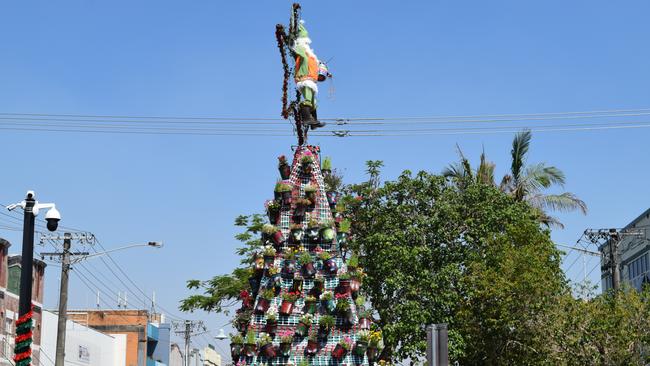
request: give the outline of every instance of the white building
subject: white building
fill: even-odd
[[[106,334],[72,321],[68,320],[66,327],[66,334],[65,365],[94,366],[124,366],[126,362],[126,334]],[[41,360],[45,359],[55,361],[58,315],[44,310],[43,313],[41,347]]]
[[[212,345],[210,345],[200,350],[195,348],[190,351],[189,366],[222,366],[222,359],[220,354],[214,349]],[[183,366],[183,352],[180,347],[175,343],[171,345],[170,366]]]

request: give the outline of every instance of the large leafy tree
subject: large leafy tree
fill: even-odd
[[[565,175],[559,168],[541,163],[527,164],[527,158],[532,137],[531,131],[526,130],[516,134],[512,142],[510,171],[503,177],[498,185],[499,189],[509,194],[516,200],[526,202],[537,211],[540,222],[549,226],[563,227],[562,223],[555,217],[551,216],[550,211],[566,212],[579,210],[583,213],[587,212],[587,205],[572,192],[565,192],[558,194],[549,194],[544,191],[556,185],[565,186]],[[481,153],[480,162],[477,168],[473,169],[469,161],[459,148],[460,161],[449,166],[441,173],[460,187],[471,181],[497,186],[494,173],[495,169],[495,164],[487,160],[485,153]]]
[[[549,233],[539,226],[535,209],[492,186],[467,178],[461,187],[447,184],[446,177],[422,172],[414,175],[406,170],[397,180],[386,182],[382,185],[364,184],[349,187],[360,199],[348,200],[348,208],[355,230],[354,248],[361,253],[361,261],[368,275],[364,288],[378,314],[387,347],[384,356],[399,360],[409,358],[414,361],[422,357],[425,351],[425,326],[432,323],[449,323],[450,349],[452,358],[464,364],[522,364],[517,361],[544,358],[544,337],[536,319],[541,319],[549,304],[566,286],[560,266],[560,257],[549,237]],[[378,182],[376,169],[371,172],[371,182]]]

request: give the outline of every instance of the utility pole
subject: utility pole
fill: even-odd
[[[612,228],[610,229],[597,229],[599,230],[589,229],[585,230],[584,235],[590,242],[599,246],[607,244],[608,253],[606,253],[608,260],[601,268],[603,270],[610,270],[612,277],[612,288],[617,292],[620,288],[621,277],[620,275],[619,244],[624,237],[643,237],[643,232],[638,230],[626,229],[620,229]]]
[[[80,256],[88,256],[89,252],[77,252],[73,253],[70,251],[73,234],[66,232],[62,238],[59,236],[42,236],[41,241],[46,239],[51,240],[63,240],[63,252],[57,252],[41,253],[42,258],[48,257],[51,259],[54,257],[60,258],[62,265],[61,274],[60,293],[58,318],[55,366],[64,366],[65,358],[65,344],[67,317],[68,286],[69,274],[71,267],[71,257]],[[75,234],[76,239],[82,241],[88,241],[86,234]]]
[[[197,335],[204,333],[207,331],[202,321],[183,320],[185,321],[174,321],[173,324],[176,334],[184,337],[185,342],[184,346],[185,350],[183,357],[184,361],[183,366],[189,366],[190,362],[190,353],[191,337]]]

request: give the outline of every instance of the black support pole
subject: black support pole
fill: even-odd
[[[31,311],[32,295],[32,284],[33,262],[34,233],[35,217],[33,213],[33,209],[36,201],[31,193],[26,196],[26,205],[24,209],[24,215],[23,238],[21,265],[20,294],[19,303],[19,316],[21,317]]]

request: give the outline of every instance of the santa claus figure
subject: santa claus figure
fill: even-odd
[[[310,46],[311,42],[302,19],[298,27],[298,32],[291,48],[295,59],[294,75],[297,88],[300,94],[299,111],[302,122],[313,129],[325,126],[325,122],[320,122],[317,117],[317,100],[316,96],[318,92],[317,82],[326,80],[330,75],[325,65],[319,61],[316,55]]]

